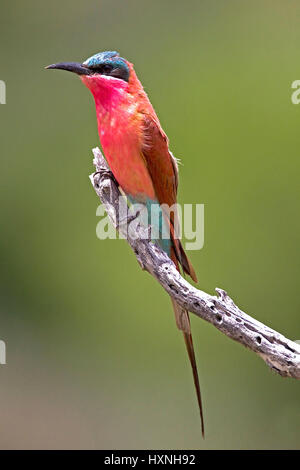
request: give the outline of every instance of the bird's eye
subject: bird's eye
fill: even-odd
[[[112,66],[108,64],[104,64],[102,67],[102,73],[106,74],[111,72],[112,68]]]

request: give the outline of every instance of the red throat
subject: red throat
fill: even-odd
[[[117,106],[128,88],[128,83],[122,80],[104,75],[82,75],[80,78],[85,85],[89,88],[93,95],[95,100],[96,108],[101,107],[109,111],[111,107]]]

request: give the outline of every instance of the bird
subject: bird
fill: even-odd
[[[115,51],[105,51],[94,54],[83,62],[61,62],[47,66],[46,69],[59,69],[77,74],[86,87],[91,91],[95,102],[99,136],[102,149],[113,175],[119,186],[128,199],[130,204],[141,204],[146,208],[148,215],[154,207],[158,215],[155,222],[158,226],[158,235],[154,241],[170,257],[179,272],[181,270],[197,282],[196,273],[183,248],[179,238],[176,234],[176,225],[178,221],[176,210],[166,213],[165,207],[173,207],[177,200],[178,176],[178,162],[169,149],[169,140],[162,128],[157,115],[134,69],[134,65]],[[192,370],[201,422],[201,432],[204,439],[204,421],[199,379],[190,324],[189,312],[181,306],[171,297],[177,327],[182,332]],[[165,236],[166,228],[170,236]]]

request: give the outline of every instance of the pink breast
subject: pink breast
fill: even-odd
[[[155,195],[151,178],[147,169],[141,150],[141,134],[140,123],[133,119],[126,113],[114,112],[107,116],[99,116],[98,123],[98,128],[101,144],[104,154],[115,177],[125,193],[129,194],[136,197],[141,196],[142,200],[145,197],[155,199]]]
[[[99,135],[102,148],[109,165],[114,175],[124,192],[133,196],[142,201],[148,198],[155,199],[155,194],[151,178],[146,166],[141,150],[142,146],[142,117],[137,111],[136,101],[128,92],[128,84],[121,80],[110,77],[109,76],[83,76],[82,80],[88,88],[92,91],[95,100]]]

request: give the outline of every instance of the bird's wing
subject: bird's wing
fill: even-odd
[[[168,139],[166,135],[163,131],[158,121],[153,117],[149,115],[144,115],[143,124],[143,144],[142,151],[155,188],[155,191],[160,204],[164,203],[172,206],[176,201],[178,181],[178,171],[177,164],[174,158],[170,153],[168,147]]]
[[[178,168],[176,160],[170,152],[168,145],[168,138],[162,129],[156,116],[145,114],[143,124],[143,142],[142,151],[154,188],[159,204],[166,204],[170,207],[176,203],[178,180]],[[173,245],[177,260],[182,266],[183,270],[192,277],[193,280],[197,281],[195,272],[184,251],[179,239],[174,235],[174,226],[177,222],[176,217],[176,210],[171,212],[168,218]]]

